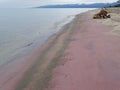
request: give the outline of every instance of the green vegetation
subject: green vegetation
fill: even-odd
[[[110,6],[108,7],[120,7],[120,4],[116,4],[118,5]]]
[[[113,7],[120,7],[120,4],[116,5]]]

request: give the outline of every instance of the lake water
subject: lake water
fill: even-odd
[[[0,65],[4,64],[8,62],[16,57],[21,56],[21,55],[27,53],[25,52],[32,49],[37,45],[43,44],[45,40],[46,40],[53,34],[57,32],[62,26],[69,22],[73,19],[75,15],[92,9],[82,9],[78,8],[80,9],[0,9]]]

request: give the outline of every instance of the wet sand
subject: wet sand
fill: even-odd
[[[93,13],[94,13],[98,10],[93,10],[95,11],[91,11],[77,15],[73,21],[66,25],[57,33],[49,38],[42,46],[38,47],[37,46],[34,50],[24,57],[19,58],[19,60],[15,60],[0,68],[0,90],[119,90],[120,88],[120,54],[119,56],[120,50],[120,38],[118,34],[111,34],[111,33],[115,28],[115,27],[107,25],[108,21],[105,20],[109,20],[109,24],[112,25],[112,23],[113,19],[107,19],[102,21],[100,20],[96,20],[92,19]],[[113,26],[119,26],[120,24],[118,24]],[[117,15],[119,14],[115,13],[113,14]],[[119,29],[117,29],[117,32],[119,32]]]
[[[40,46],[35,48],[32,52],[28,53],[26,56],[19,58],[16,59],[8,63],[1,67],[0,68],[0,90],[35,90],[39,89],[41,90],[46,87],[46,85],[51,77],[52,73],[51,72],[53,68],[57,65],[58,58],[62,55],[62,53],[66,47],[69,41],[69,38],[73,31],[71,31],[67,30],[71,28],[71,26],[72,25],[68,24],[62,28],[59,32],[51,36],[44,44]]]
[[[39,58],[41,53],[42,53],[42,51],[48,46],[51,41],[53,37],[51,37],[51,39],[39,47],[34,48],[34,50],[26,55],[20,58],[18,58],[10,62],[9,62],[3,66],[1,67],[0,68],[0,90],[15,90],[15,88],[18,84],[19,80],[20,82],[21,80],[22,79],[24,75],[27,71],[28,70],[34,65]]]

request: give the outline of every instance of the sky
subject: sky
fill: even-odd
[[[73,3],[71,4],[75,4],[78,3],[76,4],[83,3],[94,3],[109,2],[113,2],[118,0],[0,0],[0,8],[6,8],[4,7],[13,8],[20,8],[31,7],[43,5],[50,4],[67,4],[65,3],[70,4]]]

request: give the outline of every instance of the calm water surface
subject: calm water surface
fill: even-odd
[[[46,40],[53,34],[57,32],[63,25],[67,23],[73,19],[75,15],[86,11],[91,9],[0,9],[0,65],[5,64],[5,63],[10,61],[21,55],[26,53],[26,51],[33,49],[37,44],[41,44]]]

